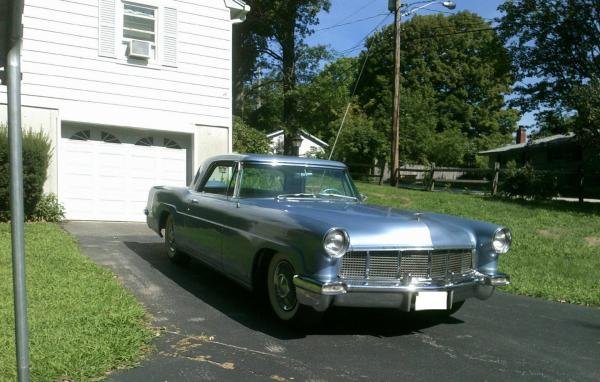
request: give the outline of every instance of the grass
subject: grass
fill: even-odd
[[[511,275],[513,284],[504,289],[513,293],[584,305],[600,306],[600,232],[600,205],[588,203],[581,205],[575,203],[554,201],[550,202],[508,201],[489,197],[443,192],[430,192],[400,189],[363,183],[358,183],[359,190],[369,197],[369,203],[417,211],[427,211],[451,214],[473,219],[491,222],[511,228],[513,235],[513,246],[510,252],[500,257],[500,270]]]
[[[97,266],[80,254],[77,243],[56,224],[34,223],[25,225],[26,257],[31,372],[32,381],[87,380],[102,377],[106,372],[116,368],[131,366],[139,360],[149,340],[149,332],[144,323],[144,310],[131,294],[124,289],[110,272]],[[0,223],[0,381],[16,381],[12,277],[12,267],[10,245],[10,225]]]

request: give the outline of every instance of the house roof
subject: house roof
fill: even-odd
[[[300,133],[302,137],[311,141],[323,148],[329,147],[329,145],[325,142],[304,130],[300,130]],[[284,130],[279,130],[274,132],[267,134],[267,138],[271,139],[273,138],[284,134]]]
[[[555,144],[564,142],[572,140],[575,135],[574,133],[570,133],[566,134],[559,134],[537,139],[531,140],[527,143],[515,144],[511,144],[503,146],[498,148],[482,151],[477,154],[483,155],[492,154],[511,151],[522,149],[527,147],[531,147],[546,144]]]

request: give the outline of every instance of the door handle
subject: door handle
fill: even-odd
[[[190,203],[193,204],[198,204],[198,200],[196,199],[191,199]]]

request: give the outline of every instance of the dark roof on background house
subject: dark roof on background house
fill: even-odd
[[[311,141],[323,148],[329,147],[329,145],[325,142],[304,130],[300,130],[300,133],[302,137]],[[280,135],[284,135],[284,130],[279,130],[274,132],[267,134],[267,138],[271,139]]]
[[[497,148],[478,152],[479,155],[493,154],[518,150],[528,147],[531,147],[549,144],[557,144],[566,142],[570,141],[574,139],[575,135],[574,133],[570,133],[566,134],[559,134],[537,139],[528,141],[527,143],[515,144],[510,144]]]

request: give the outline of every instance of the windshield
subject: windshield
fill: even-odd
[[[239,197],[244,198],[263,198],[268,197],[291,198],[335,198],[356,200],[358,195],[355,187],[344,168],[331,168],[312,166],[281,165],[246,163],[243,167],[240,180]]]

